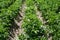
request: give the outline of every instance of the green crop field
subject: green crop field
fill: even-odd
[[[0,0],[0,40],[56,40],[60,40],[60,0]],[[12,25],[15,23],[12,23],[16,21],[13,19],[17,18],[17,20],[20,20],[16,17],[19,15],[21,16],[18,18],[20,18],[23,13],[22,19],[22,23],[19,24],[23,24],[18,27],[20,27],[25,30],[22,31],[24,32],[20,31],[20,34],[18,30],[19,35],[14,39],[14,36],[13,39],[9,39],[9,36],[12,36],[10,35],[10,31],[12,27]],[[16,26],[14,25],[15,30],[16,28]],[[16,22],[17,26],[19,25],[17,24]],[[17,38],[18,36],[18,39]]]

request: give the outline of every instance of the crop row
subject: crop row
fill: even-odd
[[[1,5],[1,9],[0,9],[0,40],[7,40],[8,36],[9,36],[9,29],[10,29],[10,27],[13,20],[16,15],[17,15],[21,5],[22,0],[17,0],[15,2],[11,0],[6,0],[6,1],[5,0],[0,1],[1,3],[3,3],[3,7],[2,7],[2,5]],[[12,3],[10,6],[7,6],[8,8],[4,7],[6,5],[8,4],[9,5],[9,3]],[[6,2],[6,4],[4,2]],[[4,1],[4,2],[3,2]],[[12,2],[13,2],[13,3]],[[4,8],[3,8],[4,7]]]
[[[46,36],[47,36],[45,31],[47,30],[43,30],[45,29],[41,26],[43,26],[41,21],[39,19],[36,14],[36,9],[35,8],[34,1],[32,0],[26,1],[28,0],[25,1],[26,3],[27,8],[25,10],[25,15],[23,19],[22,28],[23,28],[25,33],[21,34],[19,37],[20,40],[47,40]],[[31,3],[32,3],[32,4],[31,5]],[[22,37],[23,37],[23,38],[22,39]]]

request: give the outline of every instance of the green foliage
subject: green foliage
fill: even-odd
[[[29,15],[24,18],[24,21],[23,26],[25,29],[25,30],[27,33],[28,34],[33,37],[33,36],[40,35],[38,33],[41,28],[40,28],[42,24],[38,19],[36,16],[36,15],[30,13]],[[29,34],[29,32],[30,32],[30,33]]]
[[[21,34],[19,37],[20,40],[47,40],[47,38],[43,36],[39,38],[28,38],[30,37],[25,34]]]
[[[32,0],[27,1],[29,0],[25,0],[28,7],[29,6],[33,6],[34,5],[34,1]]]
[[[26,40],[24,39],[29,40],[47,40],[47,33],[48,33],[52,36],[52,40],[60,40],[60,0],[25,0],[27,7],[27,8],[25,12],[25,18],[24,16],[22,27],[24,28],[25,32],[25,34],[21,34],[19,37],[20,40]],[[0,40],[7,40],[7,39],[9,35],[9,31],[10,27],[12,24],[11,24],[13,20],[16,16],[17,15],[21,5],[22,0],[0,0]],[[36,10],[35,6],[39,7],[38,8],[38,10],[42,11],[42,16],[45,20],[47,22],[44,27],[43,26],[42,22],[39,20],[36,14],[36,13],[35,9]],[[46,25],[46,28],[43,28],[45,27]]]
[[[23,0],[0,0],[0,40],[7,40],[9,35],[9,31],[10,27],[12,24],[11,24],[13,20],[16,16],[18,14],[19,8],[21,5],[21,1]]]
[[[25,31],[25,35],[24,34],[21,34],[19,37],[20,40],[40,40],[41,39],[42,40],[42,38],[39,38],[44,36],[44,39],[43,40],[48,38],[45,38],[45,36],[44,35],[46,35],[44,34],[45,32],[42,26],[42,22],[38,18],[36,14],[35,8],[34,5],[30,4],[30,5],[28,5],[30,1],[32,1],[32,0],[27,1],[27,8],[25,12],[25,15],[23,19],[23,24],[22,24],[22,27],[24,30]],[[26,35],[26,36],[25,36]]]
[[[9,6],[16,0],[0,0],[0,8],[8,8],[8,6]]]
[[[53,38],[53,40],[60,40],[60,35],[59,37],[60,33],[60,26],[59,28],[60,22],[60,17],[59,19],[60,15],[60,12],[59,14],[60,10],[59,11],[60,7],[60,0],[34,0],[38,3],[37,4],[38,9],[42,11],[42,15],[47,22],[46,26],[47,25],[49,25],[49,27],[53,32],[52,31],[53,36],[52,34]]]
[[[42,25],[41,21],[39,20],[35,14],[31,14],[29,11],[29,15],[27,12],[27,14],[23,20],[23,22],[22,26],[25,32],[25,37],[24,34],[21,34],[19,37],[20,40],[26,40],[24,39],[29,40],[43,40],[41,39],[45,40],[46,39],[44,35],[46,34],[43,33],[45,33],[44,29],[41,27]],[[44,39],[39,37],[43,37],[44,36]],[[27,35],[26,36],[26,34],[27,34]]]

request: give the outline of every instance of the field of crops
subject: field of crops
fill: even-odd
[[[27,9],[23,9],[24,12],[23,13],[24,15],[22,19],[23,21],[21,26],[23,30],[24,28],[24,33],[23,33],[20,35],[18,35],[19,40],[60,40],[60,0],[0,0],[0,40],[8,40],[8,39],[10,35],[10,30],[13,24],[11,24],[15,21],[14,20],[17,16],[18,14],[19,16],[19,12],[22,10],[20,9],[24,7],[21,6],[25,4],[25,8]],[[39,10],[39,15],[38,13]],[[17,38],[16,40],[18,40]]]

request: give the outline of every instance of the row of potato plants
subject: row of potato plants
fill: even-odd
[[[51,33],[50,33],[52,36],[52,40],[60,40],[60,0],[35,0],[35,2],[38,8],[38,10],[42,11],[42,18],[43,16],[46,21],[46,25],[48,25],[50,29]]]
[[[13,3],[14,3],[15,0],[0,0],[0,9],[4,8],[8,8],[8,6],[9,6]]]
[[[26,0],[25,1],[27,8],[24,10],[26,10],[24,14],[25,14],[24,18],[23,19],[22,28],[23,28],[25,33],[22,33],[19,37],[20,40],[47,40],[48,38],[47,37],[47,33],[45,29],[44,27],[43,29],[43,24],[42,23],[39,19],[36,14],[36,9],[34,4],[34,0],[28,0],[30,1]]]
[[[11,23],[15,20],[13,20],[16,16],[17,15],[19,10],[22,3],[21,4],[22,0],[0,0],[1,4],[0,2],[0,40],[7,40],[9,35],[9,30],[12,24]]]

